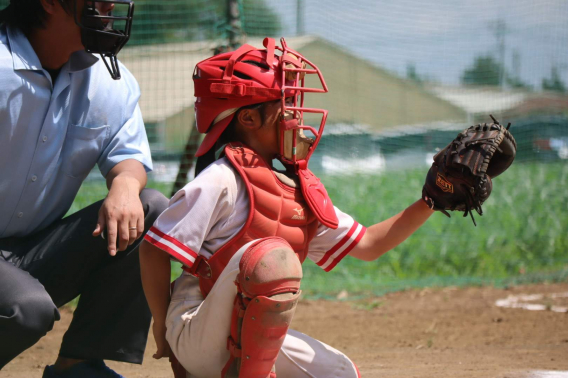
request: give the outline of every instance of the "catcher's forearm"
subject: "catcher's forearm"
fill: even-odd
[[[372,261],[378,258],[382,255],[400,244],[416,231],[434,212],[427,206],[423,200],[418,200],[406,209],[394,216],[384,221],[369,227],[363,237],[349,254],[352,256],[365,261]]]
[[[143,240],[139,251],[142,283],[145,295],[153,317],[155,322],[165,323],[166,315],[170,300],[170,286],[171,268],[169,255],[163,251],[147,242]]]

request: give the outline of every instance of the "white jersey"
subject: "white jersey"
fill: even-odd
[[[199,254],[208,258],[233,238],[245,224],[249,214],[249,199],[245,183],[225,157],[212,164],[171,198],[169,206],[158,218],[145,236],[145,240],[165,251],[185,265],[190,268]],[[332,229],[320,223],[315,236],[309,245],[308,257],[326,271],[330,271],[348,254],[364,235],[366,228],[358,223],[350,216],[335,208],[339,223],[338,229]]]

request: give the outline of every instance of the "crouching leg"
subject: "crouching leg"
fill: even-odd
[[[227,346],[230,352],[230,358],[223,370],[222,377],[236,377],[259,378],[276,377],[273,367],[291,322],[300,294],[300,283],[302,276],[301,264],[297,255],[285,240],[276,237],[262,239],[250,245],[242,256],[239,267],[240,271],[235,282],[238,290],[234,303],[231,324],[231,335],[228,339]]]

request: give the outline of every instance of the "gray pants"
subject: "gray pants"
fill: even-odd
[[[33,345],[53,327],[54,322],[60,318],[58,308],[80,295],[80,299],[70,326],[64,336],[59,356],[80,359],[104,359],[136,363],[142,363],[151,317],[141,285],[138,251],[139,240],[113,257],[108,254],[106,241],[92,236],[102,200],[32,235],[0,239],[0,369],[22,352]],[[157,191],[145,188],[140,197],[145,210],[145,233],[167,205],[167,199]]]

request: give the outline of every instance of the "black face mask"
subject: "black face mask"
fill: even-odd
[[[134,7],[133,1],[129,0],[85,0],[85,4],[79,21],[77,11],[77,0],[74,0],[74,7],[75,21],[81,29],[81,34],[82,42],[87,52],[100,55],[108,70],[112,78],[116,80],[121,79],[117,58],[118,53],[130,38]],[[115,10],[107,15],[102,16],[96,8],[96,3],[103,3],[107,5],[110,3],[115,5]],[[114,26],[116,22],[120,23],[121,28],[115,29]]]

